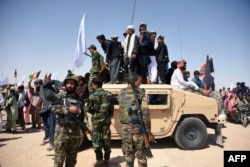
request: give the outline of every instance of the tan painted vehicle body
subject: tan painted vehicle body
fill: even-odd
[[[218,123],[218,115],[219,115],[217,103],[215,99],[210,97],[206,97],[195,93],[174,88],[170,85],[154,84],[143,84],[139,87],[145,89],[145,96],[142,103],[147,103],[150,111],[151,117],[151,132],[155,135],[155,139],[159,139],[167,137],[174,137],[175,141],[180,148],[185,149],[198,149],[205,146],[204,145],[207,139],[207,135],[206,128],[211,128],[215,129],[216,141],[219,133],[222,139],[220,127]],[[111,130],[112,136],[112,140],[116,140],[121,139],[121,126],[119,118],[119,105],[115,104],[114,109],[115,107],[114,115],[112,119]],[[103,87],[104,89],[110,91],[115,97],[119,94],[121,89],[126,88],[127,84],[104,84]],[[181,138],[187,138],[187,142],[186,140]],[[203,127],[203,130],[198,128]],[[198,138],[199,141],[194,141]],[[222,144],[221,141],[217,144]],[[87,115],[90,117],[92,115]]]

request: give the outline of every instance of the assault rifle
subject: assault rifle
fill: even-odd
[[[138,111],[139,123],[141,127],[141,132],[143,133],[143,137],[146,150],[147,148],[147,152],[146,154],[148,158],[152,158],[153,156],[152,152],[151,152],[149,140],[149,136],[146,130],[145,124],[143,120],[143,116],[141,108],[139,103],[138,98],[136,94],[135,82],[135,78],[136,77],[132,76],[131,71],[129,74],[130,76],[128,78],[128,82],[132,87],[135,100],[137,109]]]
[[[91,55],[85,52],[84,53],[85,55],[91,57],[93,57]]]
[[[70,113],[68,113],[69,118],[73,119],[75,122],[79,124],[81,128],[84,132],[89,131],[89,130],[83,122],[80,121],[83,120],[82,117],[83,111],[80,111],[79,115],[77,115],[81,118],[79,119],[74,115]],[[68,107],[72,105],[78,105],[79,109],[81,106],[82,105],[72,103],[70,99],[66,97],[63,99],[63,104],[67,106]]]

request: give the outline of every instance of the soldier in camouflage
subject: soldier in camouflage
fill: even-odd
[[[51,111],[56,113],[56,122],[55,139],[54,143],[55,147],[54,167],[63,167],[64,162],[65,160],[65,167],[72,167],[76,165],[77,159],[77,154],[81,139],[82,133],[80,126],[75,119],[78,119],[83,122],[81,111],[83,111],[83,106],[80,101],[80,99],[76,92],[76,88],[78,84],[78,80],[76,76],[71,73],[70,72],[65,79],[63,83],[65,87],[65,91],[60,92],[53,97],[49,97],[52,102],[49,107]]]
[[[126,163],[126,167],[134,167],[134,162],[135,158],[137,158],[139,167],[147,167],[147,159],[146,157],[147,149],[146,149],[141,128],[142,128],[138,120],[138,110],[136,106],[135,98],[133,90],[131,84],[128,84],[127,88],[121,90],[119,97],[120,117],[120,121],[122,129],[122,150],[124,154]],[[149,137],[149,141],[154,141],[154,137],[152,133],[151,132],[151,126],[150,113],[147,105],[147,101],[145,97],[144,96],[144,92],[141,88],[140,90],[138,85],[136,85],[136,96],[138,99],[140,103],[143,117],[144,124]],[[135,82],[137,83],[139,84],[139,82]]]
[[[111,151],[110,143],[111,137],[111,132],[110,128],[111,120],[111,116],[109,111],[110,103],[110,96],[107,95],[112,93],[105,91],[102,87],[102,81],[98,78],[94,78],[92,81],[92,85],[94,92],[90,95],[88,104],[87,108],[87,112],[88,112],[93,115],[92,116],[92,132],[92,143],[94,151],[96,155],[96,162],[93,163],[94,166],[98,166],[102,167],[109,164],[110,155]],[[102,148],[104,151],[104,156],[103,153]]]
[[[90,76],[88,86],[89,90],[89,94],[93,93],[92,82],[91,84],[92,79],[98,77],[100,73],[103,69],[102,69],[105,65],[103,57],[96,49],[96,46],[92,44],[92,45],[89,46],[88,49],[90,52],[92,56],[92,66],[90,70]]]

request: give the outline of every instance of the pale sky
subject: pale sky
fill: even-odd
[[[67,73],[68,69],[73,69],[73,63],[75,55],[78,31],[83,14],[85,13],[85,23],[86,45],[95,44],[99,52],[104,55],[99,43],[96,41],[96,36],[102,33],[109,39],[113,35],[118,35],[120,42],[124,40],[122,34],[131,23],[134,0],[108,0],[104,1],[98,0],[44,0],[40,1],[28,0],[0,0],[0,68],[0,81],[7,77],[11,83],[15,82],[13,75],[14,70],[17,69],[17,82],[24,77],[41,70],[40,78],[43,78],[46,73],[58,73],[59,79],[63,80]],[[245,82],[248,87],[250,84],[250,76],[247,67],[250,61],[250,0],[245,0],[137,0],[135,10],[133,22],[137,36],[140,22],[146,22],[148,26],[148,30],[156,30],[158,35],[164,35],[166,43],[168,47],[170,61],[177,60],[184,58],[187,62],[187,68],[193,78],[193,71],[198,69],[201,64],[205,62],[207,54],[213,58],[215,70],[215,82],[217,90],[224,86],[229,88],[231,84],[235,85],[238,82]],[[74,70],[77,75],[83,75],[90,70],[91,62],[90,58],[86,56],[84,65]]]

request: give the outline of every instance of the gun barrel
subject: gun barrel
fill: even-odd
[[[138,99],[136,95],[136,89],[134,84],[131,84],[132,86],[134,96],[136,104],[136,106],[138,110],[139,121],[141,128],[141,130],[143,134],[143,138],[145,145],[145,146],[147,150],[147,154],[146,154],[148,158],[152,158],[153,156],[153,155],[150,148],[149,138],[148,134],[146,130],[146,127],[144,122],[142,113],[140,105]]]
[[[88,129],[85,124],[76,118],[74,117],[72,117],[80,126],[84,132],[88,131]]]
[[[153,155],[150,148],[147,148],[147,152],[146,155],[148,158],[152,158],[153,156]]]

